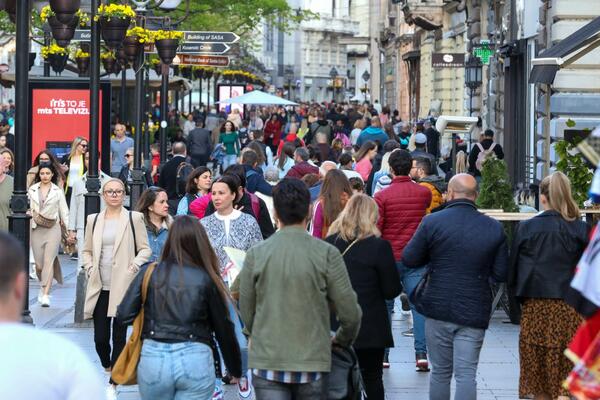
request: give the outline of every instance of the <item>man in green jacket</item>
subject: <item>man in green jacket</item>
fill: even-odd
[[[252,370],[257,399],[274,400],[292,395],[296,400],[311,399],[326,399],[327,375],[331,368],[331,342],[346,346],[350,345],[358,334],[362,314],[350,282],[342,256],[336,248],[309,235],[306,230],[310,199],[310,195],[304,183],[296,179],[284,179],[273,190],[274,207],[281,229],[267,240],[256,245],[248,251],[240,277],[240,312],[249,338],[249,366]],[[330,335],[330,304],[336,312],[340,327],[332,339]]]

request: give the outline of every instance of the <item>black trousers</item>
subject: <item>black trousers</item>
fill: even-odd
[[[93,315],[94,327],[94,339],[96,351],[101,361],[102,367],[107,368],[112,367],[118,358],[126,343],[127,326],[117,323],[115,319],[107,316],[109,300],[109,291],[101,290]],[[112,355],[110,341],[111,337],[111,323],[112,325]]]
[[[368,400],[383,400],[385,399],[382,375],[383,371],[384,348],[374,348],[370,349],[354,349],[358,359],[367,397]]]
[[[206,166],[209,160],[210,155],[208,154],[192,154],[191,157],[191,164],[192,164],[194,168],[196,168],[200,166]]]

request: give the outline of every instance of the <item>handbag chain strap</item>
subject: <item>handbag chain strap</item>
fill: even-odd
[[[358,239],[355,239],[344,251],[341,255],[342,255],[342,257],[346,255],[346,254],[355,243],[357,243]]]

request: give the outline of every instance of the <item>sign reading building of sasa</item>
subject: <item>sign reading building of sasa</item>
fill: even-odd
[[[461,68],[465,66],[465,53],[432,53],[432,68]]]

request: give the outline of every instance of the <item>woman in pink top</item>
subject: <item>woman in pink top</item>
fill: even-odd
[[[377,144],[372,141],[366,141],[361,147],[357,153],[356,158],[355,171],[359,173],[365,182],[367,182],[372,169],[372,161],[377,154]]]
[[[327,172],[324,179],[319,196],[314,205],[314,212],[311,221],[311,227],[310,232],[312,236],[319,238],[326,238],[330,226],[339,215],[352,195],[353,192],[347,177],[341,170],[334,169]]]

